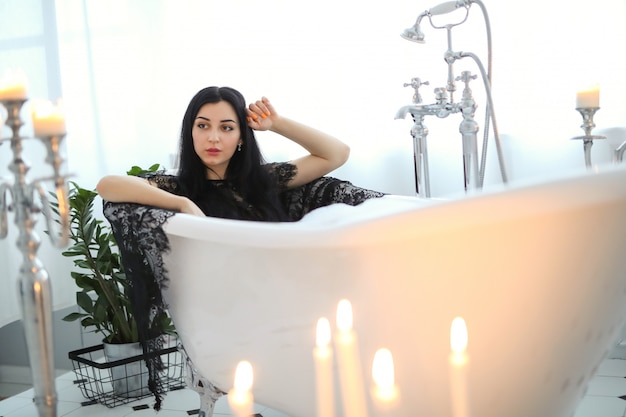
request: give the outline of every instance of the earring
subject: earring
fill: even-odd
[[[237,150],[240,151],[242,150],[242,145],[241,141],[238,145]]]

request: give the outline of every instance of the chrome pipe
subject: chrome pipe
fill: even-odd
[[[428,158],[427,141],[428,129],[423,123],[424,115],[418,115],[414,117],[414,124],[411,130],[411,134],[413,139],[414,155],[414,164],[416,195],[427,198],[431,198]]]
[[[472,58],[478,67],[484,84],[487,101],[487,117],[492,121],[492,127],[500,169],[501,176],[503,183],[507,183],[508,181],[500,136],[495,114],[492,93],[491,85],[489,81],[488,76],[482,63],[476,54],[467,52],[462,52],[461,57],[468,57]],[[484,177],[484,172],[486,149],[483,149],[483,159],[480,166],[480,185],[482,188]],[[483,143],[483,148],[486,146],[484,141]]]
[[[623,161],[623,157],[624,153],[626,150],[626,142],[625,140],[614,152],[614,162],[618,163]]]

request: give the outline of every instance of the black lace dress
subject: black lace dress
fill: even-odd
[[[164,347],[158,329],[151,326],[155,319],[167,313],[167,308],[161,295],[161,290],[167,286],[168,279],[162,256],[169,250],[169,243],[162,226],[175,212],[163,209],[131,203],[113,203],[104,201],[104,215],[111,225],[116,241],[119,246],[125,273],[131,284],[131,300],[149,372],[149,387],[156,400],[154,409],[159,411],[164,390],[160,383],[159,373],[164,369],[159,356],[153,354]],[[369,199],[382,197],[384,193],[357,187],[349,182],[330,177],[323,177],[297,188],[287,189],[286,184],[295,174],[296,167],[289,163],[275,163],[267,165],[280,190],[280,199],[290,220],[297,221],[314,209],[337,203],[342,203],[355,206]],[[227,181],[207,181],[207,192],[203,201],[196,201],[199,207],[214,205],[216,201],[221,201],[224,217],[246,220],[259,219],[255,208],[245,203],[233,185]],[[177,177],[163,173],[150,173],[144,177],[160,188],[179,195],[184,193]]]

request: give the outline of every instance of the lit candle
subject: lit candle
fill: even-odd
[[[599,108],[599,84],[595,84],[592,86],[586,87],[577,92],[576,99],[576,108]]]
[[[398,402],[399,394],[395,381],[393,358],[391,352],[385,348],[380,348],[375,354],[372,365],[372,376],[374,383],[372,390],[372,395],[375,404],[379,412],[378,416],[386,415],[390,415],[397,406]]]
[[[470,417],[469,406],[468,389],[467,385],[466,374],[469,359],[466,351],[468,339],[467,327],[463,318],[457,317],[452,322],[450,334],[451,353],[449,358],[451,375],[451,394],[453,417]]]
[[[10,100],[27,99],[27,83],[25,75],[22,71],[13,71],[8,69],[0,80],[0,100]]]
[[[50,101],[34,101],[32,104],[32,112],[31,110],[35,137],[41,137],[63,135],[66,133],[65,118],[61,99],[55,106]]]
[[[315,362],[316,379],[317,413],[317,417],[333,417],[334,413],[333,392],[334,392],[332,366],[332,351],[330,347],[331,332],[329,320],[325,318],[320,318],[317,323],[316,334],[316,346],[313,353]]]
[[[236,417],[247,417],[252,414],[253,406],[253,396],[251,392],[253,381],[253,372],[252,365],[247,361],[241,361],[237,366],[235,373],[234,384],[232,389],[228,393],[228,402]]]
[[[363,417],[367,416],[367,409],[365,392],[364,387],[356,333],[352,329],[352,324],[353,320],[351,303],[344,299],[339,302],[337,310],[337,325],[338,331],[335,339],[337,354],[337,360],[339,371],[339,377],[342,394],[342,400],[344,411],[344,417]]]

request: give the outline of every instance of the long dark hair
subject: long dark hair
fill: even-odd
[[[200,207],[207,215],[219,217],[236,218],[245,218],[251,216],[250,220],[275,221],[288,221],[287,215],[279,199],[276,181],[272,179],[267,169],[263,167],[265,162],[252,129],[247,123],[246,104],[243,95],[233,88],[212,86],[200,90],[191,100],[183,118],[179,148],[179,178],[186,195]],[[230,200],[231,208],[224,204],[207,201],[206,194],[212,186],[206,177],[206,168],[194,149],[192,131],[197,115],[201,107],[208,103],[226,101],[232,106],[236,114],[240,128],[242,144],[241,151],[236,151],[230,160],[224,177],[243,199],[243,202],[233,202],[230,195],[223,195],[224,200]],[[216,198],[223,192],[223,187],[214,187]],[[241,215],[242,210],[248,214]],[[248,205],[253,207],[248,211]],[[204,200],[205,204],[198,204]]]

